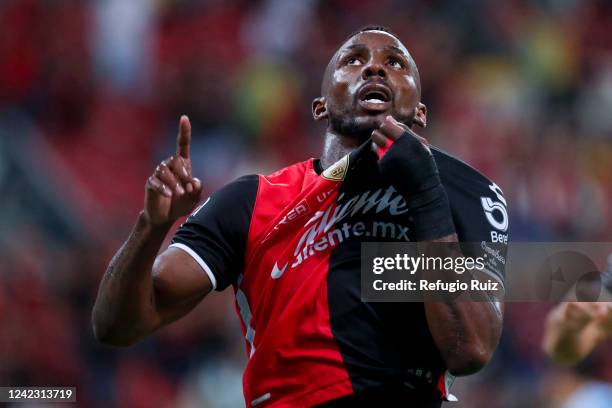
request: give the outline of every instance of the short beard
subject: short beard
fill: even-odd
[[[373,122],[363,123],[359,123],[356,118],[337,115],[330,115],[330,120],[329,124],[331,129],[337,134],[343,136],[356,139],[360,142],[363,142],[371,136],[372,132],[380,127],[381,125]]]
[[[355,117],[350,117],[347,115],[336,115],[330,114],[329,124],[331,129],[337,134],[343,136],[355,139],[360,142],[363,142],[371,137],[372,132],[380,127],[381,123],[371,122],[360,123]],[[396,119],[412,128],[413,120],[402,120],[403,118],[395,118]]]

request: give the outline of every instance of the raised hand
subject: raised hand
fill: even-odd
[[[393,142],[399,138],[405,133],[407,133],[421,142],[425,148],[429,151],[429,144],[427,140],[413,132],[407,125],[398,121],[391,116],[387,116],[378,129],[373,131],[372,136],[372,140],[378,147],[384,148],[388,146],[390,142]]]
[[[598,303],[594,302],[569,302],[567,303],[562,303],[560,307],[559,312],[567,328],[570,328],[574,330],[580,330],[586,326],[594,320],[598,313]]]
[[[382,175],[397,188],[401,191],[410,195],[430,188],[440,183],[437,167],[426,140],[412,132],[408,126],[395,120],[392,116],[386,116],[380,127],[372,132],[372,141],[383,149],[384,153],[379,161],[379,168]]]
[[[180,118],[177,140],[176,154],[162,161],[147,181],[145,188],[145,205],[144,214],[147,220],[154,226],[168,225],[173,223],[179,218],[190,213],[199,202],[202,189],[202,185],[199,179],[192,177],[192,173],[189,153],[191,137],[191,126],[188,117],[184,115]]]

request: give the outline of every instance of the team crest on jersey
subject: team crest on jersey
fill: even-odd
[[[322,173],[322,177],[329,180],[336,181],[341,181],[345,178],[349,165],[349,155],[346,155],[328,168]]]

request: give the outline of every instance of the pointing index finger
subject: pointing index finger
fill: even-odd
[[[191,137],[191,125],[189,119],[186,115],[182,115],[180,119],[179,126],[179,130],[177,138],[177,147],[176,154],[181,157],[185,159],[189,159],[189,153]]]

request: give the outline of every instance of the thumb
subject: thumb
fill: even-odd
[[[201,196],[202,190],[203,189],[202,182],[197,178],[193,178],[191,182],[193,189],[190,194],[191,197],[195,200],[199,200]]]

